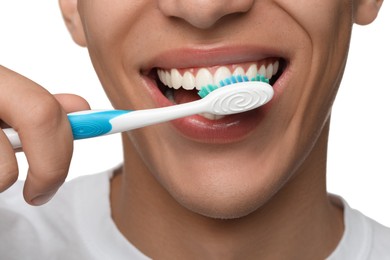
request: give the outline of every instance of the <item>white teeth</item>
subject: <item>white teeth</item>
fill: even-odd
[[[158,76],[161,82],[165,85],[166,85],[165,74],[166,73],[162,70],[158,70],[158,72],[157,70]]]
[[[173,104],[176,104],[173,93],[173,89],[178,89],[182,87],[186,90],[191,90],[195,89],[199,90],[203,87],[211,84],[214,85],[219,85],[220,82],[233,76],[241,75],[245,75],[250,79],[254,78],[258,74],[262,75],[269,79],[276,74],[279,68],[279,61],[275,61],[274,63],[265,65],[265,63],[258,68],[258,64],[254,63],[250,65],[246,72],[242,66],[236,66],[233,72],[226,66],[221,66],[212,74],[208,68],[199,68],[195,77],[192,69],[184,70],[181,72],[177,69],[166,70],[160,69],[157,70],[158,77],[161,82],[168,87],[168,88],[164,94]],[[225,117],[208,113],[203,113],[199,115],[210,120],[218,120]]]
[[[172,69],[171,72],[171,82],[174,89],[178,89],[182,86],[183,78],[177,69]]]
[[[167,87],[168,86],[172,86],[171,75],[170,73],[166,72],[165,75],[165,79]]]
[[[242,67],[238,67],[234,70],[233,75],[236,76],[241,75],[245,75],[245,71]]]
[[[258,73],[260,75],[266,76],[266,69],[265,65],[262,65],[259,70]]]
[[[270,79],[271,77],[272,79],[273,73],[273,66],[274,65],[270,64],[267,66],[266,73],[266,78]]]
[[[278,60],[274,62],[273,67],[273,75],[277,74],[277,73],[279,69],[279,61]]]
[[[257,74],[258,73],[257,70],[257,66],[256,64],[252,64],[249,68],[246,73],[246,76],[250,79],[254,78]]]
[[[226,116],[221,115],[217,115],[209,113],[201,113],[203,114],[198,114],[210,120],[218,120],[223,118]]]
[[[219,84],[219,82],[226,79],[231,77],[232,75],[230,71],[227,67],[223,66],[219,68],[218,68],[214,75],[214,82],[215,84]]]
[[[195,78],[192,73],[191,73],[187,71],[187,72],[184,73],[182,87],[187,90],[191,90],[195,88]]]
[[[203,68],[198,71],[198,72],[195,79],[195,86],[197,90],[199,90],[203,87],[214,83],[213,76],[208,69]]]
[[[168,70],[158,69],[157,73],[160,80],[163,84],[170,88],[176,89],[183,88],[186,90],[191,90],[195,89],[199,90],[203,87],[211,84],[214,85],[219,85],[220,81],[224,80],[232,76],[242,75],[246,75],[249,79],[253,79],[258,74],[262,75],[269,79],[276,74],[280,66],[279,61],[276,60],[274,63],[266,64],[261,65],[259,69],[256,63],[251,64],[245,73],[244,68],[240,66],[236,66],[233,72],[226,66],[221,66],[212,74],[209,69],[205,68],[199,68],[195,77],[191,69],[185,70],[181,73],[178,69],[172,68],[174,69]]]

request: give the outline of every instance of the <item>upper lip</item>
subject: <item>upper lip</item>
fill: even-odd
[[[175,49],[171,49],[163,52],[157,55],[147,62],[147,63],[142,69],[143,73],[147,74],[154,68],[170,69],[173,68],[191,68],[208,67],[242,63],[246,62],[257,61],[272,57],[279,57],[286,59],[283,53],[274,49],[255,46],[223,46],[221,47],[187,47]]]

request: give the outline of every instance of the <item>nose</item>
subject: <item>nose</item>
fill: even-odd
[[[159,8],[163,14],[169,17],[175,17],[184,20],[193,26],[202,29],[206,29],[211,27],[222,18],[228,15],[248,12],[251,8],[255,0],[158,0]]]

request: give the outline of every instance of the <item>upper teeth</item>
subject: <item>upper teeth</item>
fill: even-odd
[[[209,85],[218,85],[220,81],[229,78],[233,75],[246,75],[250,79],[254,78],[258,74],[262,75],[269,79],[278,72],[279,65],[279,61],[274,61],[273,63],[265,64],[260,65],[256,63],[251,64],[246,71],[242,66],[235,66],[233,72],[226,66],[220,66],[213,74],[209,68],[199,68],[195,76],[192,69],[188,69],[179,71],[179,70],[174,68],[169,70],[159,69],[157,71],[159,79],[162,83],[170,88],[178,89],[181,87],[187,90],[191,90],[195,88],[199,90],[203,87]]]

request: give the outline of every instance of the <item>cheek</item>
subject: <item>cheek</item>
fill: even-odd
[[[97,1],[91,0],[79,0],[78,8],[83,24],[89,49],[94,56],[108,56],[104,58],[108,58],[114,55],[117,59],[122,57],[126,53],[133,57],[142,56],[142,52],[146,52],[150,49],[148,39],[149,35],[148,33],[155,25],[161,17],[155,9],[154,5],[156,5],[155,1],[140,0],[134,1],[110,0],[101,0]]]
[[[150,26],[141,21],[142,14],[149,8],[148,3],[152,1],[135,1],[101,0],[97,1],[91,0],[78,0],[78,8],[84,29],[89,53],[94,67],[100,80],[105,88],[110,99],[115,99],[124,95],[121,93],[114,93],[120,89],[129,89],[129,85],[132,85],[136,79],[131,82],[127,79],[126,74],[135,69],[137,65],[137,59],[142,56],[141,52],[146,50],[142,46],[142,42],[145,41],[142,31],[146,32],[145,27]]]
[[[298,0],[294,1],[286,0],[281,0],[276,2],[295,19],[297,23],[301,25],[306,30],[309,35],[313,35],[313,37],[322,36],[331,36],[330,34],[334,29],[339,27],[341,21],[346,19],[351,26],[352,22],[352,6],[350,0],[329,0],[325,1],[321,0],[313,0],[309,1],[305,0]]]
[[[159,35],[164,33],[160,29],[157,32],[149,33],[157,24],[162,27],[161,16],[154,5],[156,5],[156,1],[139,0],[133,1],[111,0],[101,0],[97,1],[89,0],[79,0],[79,11],[85,31],[88,50],[95,70],[105,90],[108,97],[114,106],[119,109],[150,108],[153,104],[143,99],[146,87],[143,85],[144,81],[141,77],[140,70],[141,66],[151,50],[155,49],[156,45],[161,46],[160,41],[158,41]]]
[[[302,45],[305,46],[304,55],[300,55],[306,60],[300,60],[301,64],[301,68],[298,73],[305,71],[306,75],[301,75],[300,79],[304,79],[304,82],[300,81],[299,84],[304,84],[305,87],[298,98],[301,108],[307,118],[314,118],[310,121],[316,121],[316,117],[322,116],[321,120],[328,115],[339,85],[343,73],[348,51],[352,25],[351,1],[347,0],[312,0],[314,1],[301,0],[295,1],[282,0],[278,1],[285,11],[289,13],[299,27],[304,39]],[[295,94],[291,92],[291,97]]]
[[[318,56],[313,58],[317,59],[327,59],[338,51],[341,51],[341,56],[343,56],[349,42],[350,34],[350,30],[352,27],[352,6],[350,0],[329,0],[325,1],[321,0],[314,0],[310,1],[304,0],[291,1],[287,0],[280,0],[279,3],[286,12],[293,18],[295,23],[300,27],[303,33],[310,42],[313,47],[314,55]],[[320,58],[318,55],[323,55]]]

